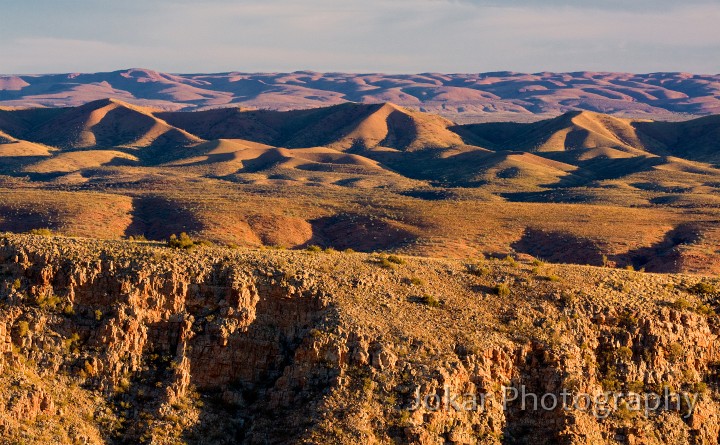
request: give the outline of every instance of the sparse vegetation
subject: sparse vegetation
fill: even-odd
[[[179,236],[174,234],[170,236],[167,242],[167,245],[172,248],[180,249],[184,249],[188,250],[196,246],[196,244],[190,236],[185,232],[181,232]]]
[[[432,295],[428,294],[424,294],[418,299],[421,303],[430,307],[437,307],[441,306],[441,302],[435,297]]]
[[[504,283],[500,283],[502,284],[498,284],[495,288],[495,293],[499,296],[504,298],[509,296],[511,292],[510,293],[510,289],[508,285]]]

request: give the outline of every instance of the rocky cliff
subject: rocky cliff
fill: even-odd
[[[452,261],[353,253],[201,248],[186,252],[157,244],[9,235],[0,239],[0,435],[11,443],[244,443],[599,444],[715,444],[720,436],[719,390],[720,358],[717,280],[695,276],[649,274],[600,267],[551,265],[530,259]],[[609,403],[531,408],[533,400],[519,396],[521,390],[548,401],[565,393],[576,402],[578,395],[615,395]],[[654,395],[660,408],[637,410],[623,394]]]

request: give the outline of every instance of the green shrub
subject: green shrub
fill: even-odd
[[[633,355],[633,350],[628,347],[621,347],[616,350],[616,354],[619,359],[624,362],[626,362],[632,359]]]
[[[354,252],[356,251],[351,248],[347,248],[343,250],[343,253],[349,254],[356,253]]]
[[[710,283],[702,281],[704,282],[699,282],[688,288],[688,291],[694,294],[701,295],[705,295],[717,293],[718,291],[716,287]]]
[[[405,260],[402,258],[396,255],[389,255],[387,258],[388,261],[392,263],[400,265],[405,264]]]
[[[18,277],[18,279],[15,279],[12,285],[12,289],[16,291],[20,289],[21,287],[21,281]]]
[[[67,316],[71,316],[75,315],[75,312],[72,304],[67,304],[63,309],[63,314]]]
[[[37,228],[35,229],[31,229],[28,233],[33,235],[42,236],[52,236],[54,235],[53,231],[47,228]]]
[[[190,237],[187,233],[183,232],[178,236],[172,234],[168,240],[167,245],[172,248],[190,249],[195,246],[195,243]]]
[[[686,310],[690,308],[691,306],[690,302],[685,299],[681,297],[674,302],[670,304],[671,307],[677,310]]]
[[[554,274],[551,274],[545,277],[547,281],[554,282],[560,282],[561,280],[562,279],[558,276]]]
[[[19,322],[18,323],[18,334],[20,337],[24,337],[28,335],[29,331],[29,323],[26,321],[21,321]]]
[[[42,295],[36,298],[36,303],[39,308],[46,310],[55,310],[61,302],[60,298],[53,294],[48,295]]]
[[[420,278],[416,277],[413,277],[408,280],[409,284],[410,284],[414,286],[420,286],[424,285],[424,281]]]
[[[322,248],[319,246],[315,245],[311,245],[306,248],[306,251],[314,253],[317,253],[322,251]]]
[[[695,308],[695,312],[701,315],[711,317],[716,315],[715,311],[709,305],[705,304],[700,304]]]
[[[396,266],[396,264],[390,261],[386,258],[381,258],[378,264],[382,267],[388,269],[394,269]]]
[[[477,276],[485,276],[490,274],[491,270],[487,267],[482,264],[467,264],[466,266],[466,270],[469,274]]]
[[[428,306],[433,307],[439,307],[441,303],[438,299],[433,296],[429,294],[424,294],[419,298],[420,302]]]
[[[681,344],[676,342],[671,344],[667,352],[667,356],[669,361],[673,363],[678,362],[684,355],[684,349]]]
[[[324,253],[328,254],[332,254],[337,253],[337,250],[331,247],[328,247],[324,249]]]
[[[508,297],[510,294],[510,289],[508,285],[504,283],[500,283],[502,284],[498,284],[495,288],[495,292],[498,296],[503,297]]]
[[[519,266],[518,263],[512,256],[508,255],[503,260],[511,267],[515,268]]]

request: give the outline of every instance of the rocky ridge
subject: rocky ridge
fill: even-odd
[[[650,274],[598,267],[544,264],[529,257],[464,261],[325,251],[248,250],[200,247],[186,253],[159,244],[13,235],[0,238],[0,348],[2,355],[0,426],[3,437],[28,443],[412,443],[432,444],[554,443],[716,444],[720,431],[718,379],[720,360],[717,280],[699,276]],[[501,403],[503,386],[555,394],[566,388],[576,393],[598,394],[604,391],[662,392],[666,389],[699,396],[691,414],[685,405],[644,416],[619,405],[606,419],[575,410],[524,411],[516,402]],[[485,410],[458,410],[443,402],[443,409],[411,409],[415,395],[444,393],[489,395]]]

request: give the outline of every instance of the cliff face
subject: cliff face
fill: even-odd
[[[204,248],[183,253],[155,245],[21,236],[0,238],[0,394],[0,431],[8,440],[42,443],[418,443],[713,444],[720,436],[718,376],[720,372],[720,323],[712,311],[717,305],[716,281],[696,277],[646,274],[591,267],[519,264],[509,261],[463,262],[407,258],[399,260],[361,254],[255,251]],[[569,396],[629,393],[660,394],[663,408],[644,412],[629,405],[626,396],[605,404],[531,409],[533,399],[518,397],[521,391],[538,395]]]

